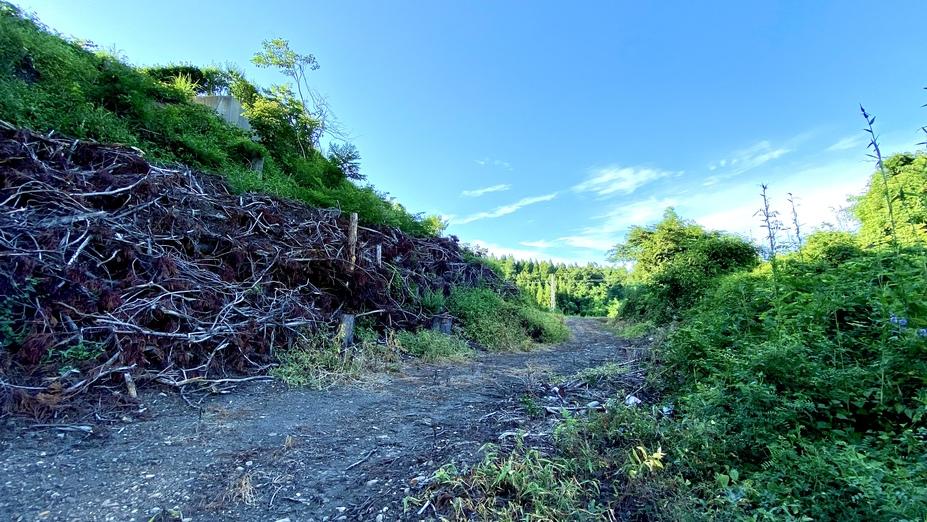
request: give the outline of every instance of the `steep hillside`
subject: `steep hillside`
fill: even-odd
[[[302,120],[295,100],[275,90],[253,85],[236,71],[192,67],[136,69],[119,58],[100,51],[92,43],[67,40],[20,12],[14,5],[0,1],[0,120],[41,132],[51,131],[75,137],[142,148],[153,162],[160,164],[181,163],[200,170],[223,174],[235,191],[257,191],[300,200],[315,206],[340,208],[343,212],[357,212],[364,223],[392,226],[414,235],[434,235],[440,228],[440,221],[413,214],[371,187],[354,184],[347,175],[358,178],[355,154],[347,164],[337,146],[326,155],[318,143],[301,148],[296,138],[311,124]],[[254,129],[252,134],[225,123],[210,108],[191,102],[196,94],[233,91],[243,99]],[[264,158],[263,173],[255,173],[249,168],[254,158]]]

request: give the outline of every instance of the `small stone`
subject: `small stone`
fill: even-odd
[[[586,408],[591,409],[595,409],[600,407],[601,403],[598,401],[590,401],[586,406]]]
[[[380,481],[377,479],[372,479],[368,481],[367,480],[366,485],[368,487],[370,487],[378,483]]]
[[[626,406],[631,407],[635,407],[643,402],[640,399],[633,395],[630,395],[626,398],[625,402]]]

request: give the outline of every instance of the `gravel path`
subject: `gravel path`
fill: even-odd
[[[526,353],[482,354],[470,363],[451,365],[408,364],[396,375],[376,376],[360,384],[323,391],[294,390],[276,382],[253,382],[205,401],[201,413],[190,408],[174,393],[150,389],[142,394],[143,418],[125,418],[121,424],[99,423],[91,434],[29,427],[21,420],[9,420],[0,427],[0,520],[135,521],[185,520],[312,521],[335,520],[418,520],[416,513],[403,513],[402,499],[439,466],[451,460],[465,464],[478,461],[482,444],[497,441],[501,433],[525,427],[527,419],[516,414],[520,398],[553,375],[565,375],[610,361],[626,361],[631,345],[610,335],[598,320],[570,318],[571,341]]]

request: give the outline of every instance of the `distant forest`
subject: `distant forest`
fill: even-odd
[[[628,277],[628,271],[623,267],[600,266],[596,264],[580,265],[555,264],[548,261],[517,260],[510,256],[492,259],[505,278],[515,283],[529,299],[533,300],[538,306],[546,307],[550,306],[550,275],[554,275],[556,280],[556,308],[567,315],[594,316],[613,315],[617,313],[619,301],[623,296],[623,289]]]

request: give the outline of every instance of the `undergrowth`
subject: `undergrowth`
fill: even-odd
[[[472,356],[473,352],[466,341],[454,335],[448,335],[430,330],[420,330],[416,332],[406,331],[399,331],[394,334],[393,341],[400,350],[429,362],[441,360],[450,361],[462,361]]]
[[[646,336],[655,330],[656,326],[652,321],[646,320],[637,322],[614,318],[609,320],[608,324],[610,329],[619,337],[625,339],[638,339]]]
[[[447,301],[448,310],[461,321],[461,328],[465,337],[480,345],[492,350],[519,350],[529,348],[532,342],[547,343],[561,342],[569,337],[569,330],[565,325],[561,316],[541,310],[531,303],[518,297],[504,298],[497,293],[487,288],[455,288]]]
[[[358,328],[355,333],[355,345],[344,349],[338,336],[324,331],[319,331],[305,337],[302,341],[289,348],[277,352],[278,365],[271,370],[270,374],[291,386],[321,389],[358,379],[366,372],[389,371],[395,368],[398,362],[398,355],[388,344],[380,342],[378,334],[374,331],[366,328]]]
[[[520,443],[515,450],[506,454],[500,454],[493,445],[484,446],[485,456],[483,460],[466,473],[461,473],[454,464],[449,464],[439,469],[434,476],[435,487],[445,488],[456,493],[445,504],[436,506],[455,520],[489,520],[510,522],[525,521],[598,520],[602,510],[595,502],[586,502],[590,488],[594,488],[595,484],[578,480],[562,460],[548,458],[535,449],[527,448]],[[426,501],[409,496],[405,501],[406,508],[423,505]]]
[[[853,210],[860,222],[859,231],[800,231],[800,218],[793,205],[791,241],[779,238],[784,228],[764,191],[760,215],[769,235],[761,262],[754,247],[742,239],[708,231],[668,210],[660,224],[633,229],[627,242],[616,249],[616,258],[635,262],[613,329],[627,339],[654,332],[647,396],[661,398],[648,405],[628,408],[620,395],[584,417],[565,416],[554,431],[555,450],[547,456],[523,447],[505,454],[492,452],[472,470],[444,469],[438,480],[446,490],[448,512],[458,519],[581,520],[585,518],[648,520],[878,520],[921,521],[927,519],[927,220],[927,155],[906,153],[883,160],[872,127],[874,119],[864,111],[876,168],[866,193],[855,199]],[[572,378],[598,381],[621,368],[595,368]]]

